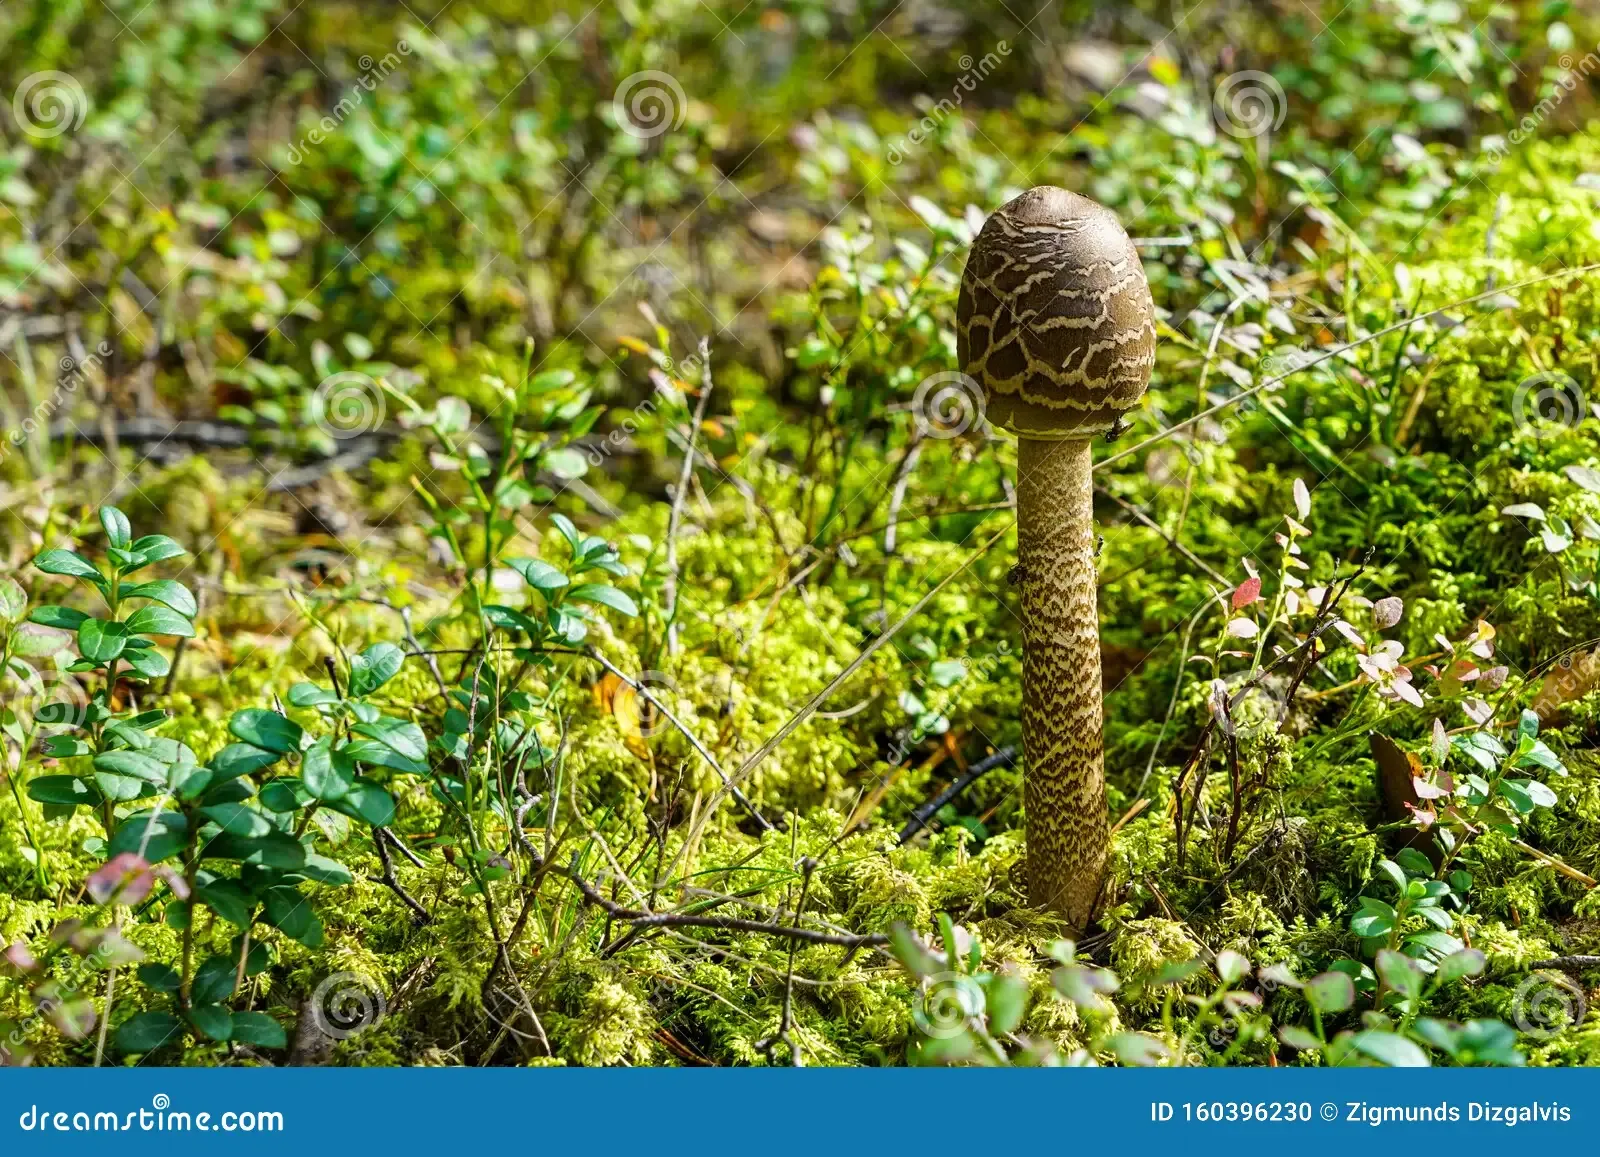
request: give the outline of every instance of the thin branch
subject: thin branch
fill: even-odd
[[[903,847],[934,817],[939,810],[959,796],[981,776],[994,769],[1014,766],[1017,758],[1017,747],[1009,745],[1000,749],[974,764],[937,796],[918,807],[899,835],[897,843]]]
[[[698,350],[701,362],[701,389],[687,434],[687,446],[670,510],[665,549],[666,573],[662,595],[667,608],[667,649],[669,654],[676,654],[679,649],[677,617],[678,607],[679,562],[677,552],[677,542],[684,504],[686,500],[695,462],[697,433],[702,425],[712,390],[709,338],[701,338]]]

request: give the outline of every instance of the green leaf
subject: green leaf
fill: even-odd
[[[1322,1042],[1308,1030],[1298,1026],[1283,1026],[1278,1029],[1278,1035],[1285,1044],[1295,1049],[1304,1051],[1323,1048]]]
[[[1028,985],[1021,977],[1003,973],[994,977],[988,985],[986,995],[989,1029],[992,1035],[1002,1035],[1013,1032],[1021,1023],[1027,1005]]]
[[[1361,1053],[1390,1067],[1430,1067],[1426,1053],[1414,1042],[1397,1034],[1380,1030],[1365,1030],[1354,1034],[1352,1044]]]
[[[33,609],[28,616],[28,621],[39,625],[76,633],[89,616],[82,611],[58,605],[43,605]]]
[[[171,662],[166,656],[157,651],[145,649],[135,649],[131,644],[123,656],[123,660],[139,674],[148,679],[155,679],[167,675],[171,669]]]
[[[275,763],[281,758],[281,754],[247,743],[233,743],[226,746],[210,759],[209,764],[219,782],[249,774]]]
[[[1352,1006],[1355,1000],[1355,989],[1352,979],[1342,971],[1328,971],[1313,977],[1306,982],[1303,991],[1308,1002],[1322,1014],[1342,1011]]]
[[[156,991],[169,993],[178,991],[181,985],[181,977],[175,968],[165,964],[151,962],[140,965],[137,969],[137,976],[146,986]]]
[[[279,813],[288,813],[310,805],[316,802],[316,797],[312,795],[299,777],[281,777],[266,785],[258,792],[261,805],[271,811]]]
[[[301,682],[293,685],[289,690],[288,698],[291,705],[301,708],[306,708],[339,702],[339,697],[331,690],[309,682]]]
[[[231,1036],[233,1024],[232,1015],[228,1009],[219,1004],[197,1004],[191,1007],[187,1015],[190,1022],[202,1035],[214,1041],[227,1041]]]
[[[99,517],[110,545],[120,549],[126,549],[130,546],[132,539],[130,523],[125,514],[113,506],[104,506],[99,509]]]
[[[183,585],[173,580],[161,579],[127,586],[121,589],[121,599],[149,599],[164,605],[192,620],[198,613],[198,604],[194,595]]]
[[[92,762],[95,769],[106,773],[137,778],[163,786],[167,784],[168,766],[160,760],[142,752],[127,750],[115,750],[96,755]]]
[[[142,557],[141,566],[171,558],[183,556],[189,552],[170,537],[163,535],[151,535],[142,537],[131,544],[130,549]]]
[[[224,831],[232,835],[246,837],[259,837],[275,830],[271,822],[259,812],[241,803],[222,803],[201,808],[200,813],[217,824]]]
[[[168,607],[160,604],[150,604],[136,611],[125,623],[126,630],[131,633],[187,637],[193,637],[195,633],[193,625],[189,619]]]
[[[352,657],[350,665],[349,694],[353,697],[365,696],[379,689],[399,672],[404,662],[404,652],[392,643],[380,642],[370,646],[359,655]]]
[[[554,513],[550,517],[550,521],[568,542],[574,556],[581,554],[582,537],[572,522],[564,514]]]
[[[173,811],[146,811],[129,816],[118,825],[108,845],[108,857],[127,852],[140,854],[151,863],[157,863],[179,853],[187,844],[187,822],[181,813]]]
[[[300,874],[315,882],[335,886],[347,885],[353,882],[353,875],[344,865],[335,860],[312,852],[307,852],[305,865],[299,870]]]
[[[79,626],[78,637],[79,649],[84,658],[95,663],[108,663],[120,657],[126,647],[128,633],[124,623],[88,618]]]
[[[79,804],[98,805],[104,797],[97,788],[78,777],[65,775],[35,777],[27,783],[27,793],[30,798],[40,803],[61,805],[75,805]]]
[[[229,998],[235,991],[237,972],[237,959],[228,956],[212,955],[203,960],[196,969],[191,984],[191,999],[200,1004],[217,1004]]]
[[[44,551],[33,560],[35,567],[46,573],[87,579],[99,585],[105,584],[106,580],[90,561],[73,551],[59,548]]]
[[[1486,967],[1486,955],[1478,949],[1463,949],[1447,956],[1440,962],[1437,973],[1437,981],[1442,984],[1481,974]]]
[[[223,919],[240,927],[249,927],[255,902],[243,888],[234,881],[224,877],[218,877],[208,882],[196,886],[195,897]]]
[[[520,574],[529,585],[543,592],[556,590],[568,585],[570,580],[561,570],[542,560],[531,558],[509,558],[504,561]]]
[[[274,712],[259,708],[246,708],[235,712],[229,724],[229,730],[236,737],[259,748],[282,754],[288,754],[299,750],[303,732],[299,725]]]
[[[341,813],[375,826],[386,826],[394,819],[395,804],[389,793],[377,785],[365,780],[357,780],[347,795],[337,800],[328,801],[330,806]]]
[[[237,861],[246,864],[290,870],[300,869],[305,863],[305,847],[291,836],[278,830],[261,837],[248,838],[222,833],[212,839],[204,849],[204,856]]]
[[[383,715],[374,721],[358,723],[351,728],[354,733],[377,741],[417,764],[425,765],[427,758],[427,741],[420,727],[414,723]]]
[[[153,1011],[138,1014],[122,1024],[116,1032],[115,1041],[118,1050],[125,1053],[146,1053],[154,1050],[174,1039],[181,1032],[182,1024],[175,1016],[167,1012]]]
[[[302,765],[302,780],[307,790],[318,799],[331,800],[345,796],[354,784],[356,777],[354,762],[344,751],[335,752],[330,749],[330,740],[324,738],[306,750]]]
[[[623,592],[609,584],[597,583],[584,583],[573,587],[568,591],[566,597],[568,601],[587,602],[606,606],[630,617],[637,617],[638,609],[633,600]]]
[[[294,889],[275,888],[268,891],[265,896],[265,920],[291,938],[301,942],[310,935],[317,921],[306,897]]]
[[[17,622],[22,617],[27,605],[27,595],[18,582],[8,576],[0,578],[0,623],[8,624]]]
[[[1350,924],[1351,930],[1358,936],[1365,938],[1384,936],[1394,927],[1395,921],[1393,916],[1376,910],[1364,909],[1356,913]]]
[[[1377,953],[1374,965],[1379,976],[1388,987],[1408,998],[1414,998],[1420,995],[1425,979],[1424,974],[1414,961],[1401,952],[1385,949]]]
[[[1406,874],[1399,865],[1389,859],[1380,859],[1377,866],[1380,871],[1397,889],[1401,894],[1405,893],[1408,881]]]
[[[268,1014],[254,1011],[235,1011],[232,1015],[232,1027],[231,1040],[258,1048],[281,1049],[287,1047],[285,1029]]]

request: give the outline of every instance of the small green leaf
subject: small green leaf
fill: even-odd
[[[90,561],[73,551],[59,548],[44,551],[34,559],[34,565],[40,570],[50,574],[87,579],[100,585],[105,583],[105,579]]]
[[[28,782],[27,795],[39,803],[62,805],[73,805],[82,804],[97,805],[104,797],[99,790],[79,777],[64,775],[35,777]]]
[[[277,762],[281,757],[280,753],[266,750],[249,743],[233,743],[226,746],[210,759],[209,764],[219,782],[237,778],[254,772]]]
[[[121,599],[146,599],[161,603],[192,620],[199,613],[196,597],[183,585],[173,580],[161,579],[127,586],[121,590]]]
[[[245,708],[235,713],[229,723],[229,731],[238,738],[265,750],[282,754],[288,754],[299,750],[303,732],[299,725],[274,712],[259,708]]]
[[[1313,977],[1306,982],[1303,991],[1308,1002],[1322,1014],[1344,1011],[1353,1005],[1355,998],[1355,988],[1351,977],[1340,971],[1328,971]]]
[[[110,506],[104,506],[99,509],[99,517],[111,546],[121,549],[127,549],[132,542],[131,528],[126,515],[117,508]]]
[[[79,649],[84,658],[95,663],[108,663],[120,657],[126,647],[128,633],[124,623],[88,618],[80,626],[78,632]]]
[[[124,1053],[147,1053],[164,1045],[175,1038],[181,1031],[183,1025],[176,1017],[167,1012],[153,1011],[138,1014],[122,1024],[116,1032],[115,1041],[117,1048]]]
[[[241,803],[222,803],[201,808],[200,813],[217,824],[224,831],[232,835],[246,837],[259,837],[275,830],[271,822],[259,812]]]
[[[1380,1030],[1366,1030],[1354,1034],[1352,1043],[1355,1048],[1367,1056],[1389,1067],[1430,1067],[1426,1053],[1414,1042],[1397,1034]]]
[[[348,693],[353,697],[365,696],[379,689],[399,672],[404,662],[404,652],[392,643],[380,642],[370,646],[360,654],[352,658]]]
[[[131,544],[130,549],[142,557],[141,566],[171,558],[179,557],[189,552],[170,537],[163,535],[151,535],[142,537]]]
[[[45,605],[34,608],[28,616],[28,621],[40,625],[76,633],[89,616],[82,611],[58,605]]]
[[[241,927],[249,927],[255,902],[237,882],[224,877],[218,877],[196,886],[195,893],[197,898],[224,920]]]
[[[193,637],[195,633],[193,625],[188,618],[162,604],[152,604],[141,608],[128,619],[125,626],[128,633],[161,635],[181,637]]]
[[[151,962],[140,965],[137,970],[139,980],[153,990],[163,992],[177,992],[181,985],[181,977],[174,967],[161,963]]]
[[[258,1048],[281,1049],[286,1047],[287,1040],[284,1028],[266,1013],[254,1011],[234,1011],[232,1015],[232,1027],[231,1040]]]
[[[394,819],[395,804],[389,793],[377,785],[365,780],[357,780],[347,794],[340,799],[329,801],[329,806],[342,813],[363,821],[373,826],[386,826]]]
[[[609,584],[597,583],[583,583],[569,589],[566,596],[568,601],[587,602],[606,606],[630,617],[637,617],[639,612],[636,604],[627,594]]]
[[[330,741],[325,738],[306,750],[302,765],[302,779],[306,788],[318,799],[332,800],[344,797],[355,783],[356,771],[353,761],[343,751],[335,752],[330,749]]]
[[[227,1041],[231,1036],[233,1026],[232,1015],[228,1009],[219,1004],[196,1004],[189,1009],[188,1018],[191,1024],[204,1036],[214,1041]]]

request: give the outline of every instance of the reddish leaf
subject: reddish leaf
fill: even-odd
[[[1259,578],[1253,577],[1244,581],[1235,591],[1232,596],[1232,607],[1236,610],[1255,602],[1260,598],[1261,582]]]

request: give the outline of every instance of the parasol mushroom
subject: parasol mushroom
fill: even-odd
[[[963,275],[958,306],[958,354],[964,371],[983,388],[990,422],[1018,436],[1019,583],[1024,637],[1022,708],[1028,895],[1031,904],[1056,912],[1081,932],[1095,915],[1110,851],[1103,768],[1102,696],[1090,439],[1120,430],[1120,417],[1139,403],[1152,373],[1155,349],[1154,306],[1135,245],[1112,213],[1094,201],[1060,188],[1041,185],[1011,200],[988,219],[972,247]]]

